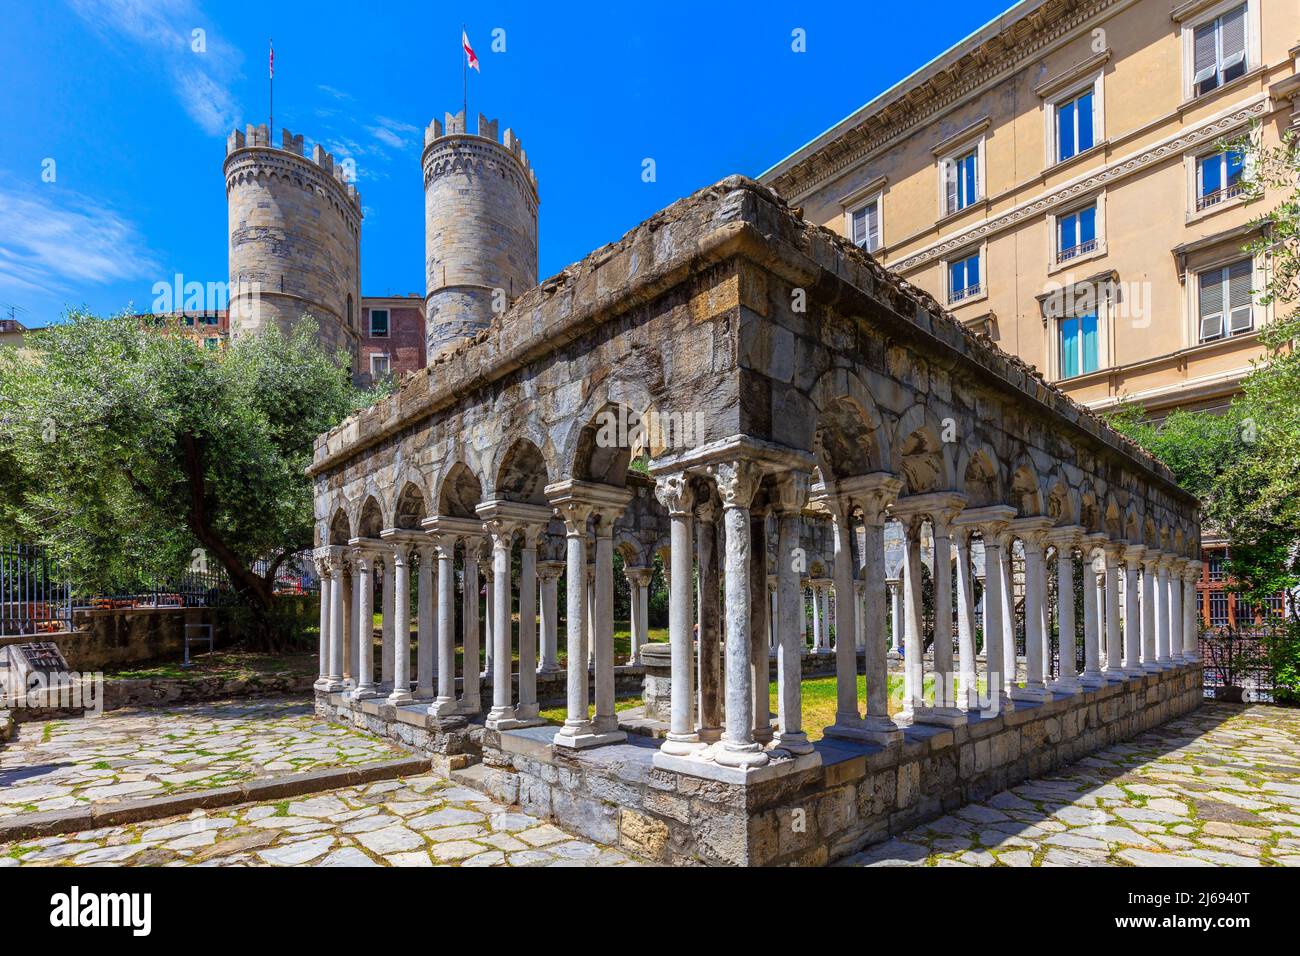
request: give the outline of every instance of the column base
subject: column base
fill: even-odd
[[[871,743],[886,747],[901,743],[903,736],[903,730],[889,718],[869,717],[852,719],[838,717],[835,724],[824,729],[823,736]]]
[[[1011,700],[1033,703],[1051,700],[1051,691],[1045,686],[1039,685],[1037,686],[1014,686],[1010,689],[1009,694]]]
[[[1117,683],[1125,681],[1128,676],[1122,668],[1108,668],[1101,673],[1106,683]]]
[[[912,709],[912,720],[914,724],[924,724],[951,727],[963,726],[969,722],[969,714],[955,707],[943,706],[922,706]]]
[[[458,711],[457,701],[453,698],[440,696],[434,699],[429,706],[428,711],[429,715],[438,718],[448,717],[457,715]]]
[[[707,746],[697,734],[674,734],[670,732],[660,746],[660,752],[674,756],[688,756],[699,752]]]
[[[794,755],[800,755],[814,752],[814,748],[804,732],[799,731],[788,733],[777,732],[773,739],[773,748],[785,751]]]
[[[516,726],[515,719],[515,711],[513,706],[505,705],[494,705],[490,710],[485,720],[485,726],[492,730],[506,730]]]
[[[394,706],[402,706],[413,702],[414,698],[412,694],[409,690],[403,690],[395,689],[390,692],[386,699],[388,703]]]
[[[545,674],[560,673],[562,669],[557,662],[549,662],[543,661],[538,667],[536,673],[541,674]]]
[[[1062,678],[1055,680],[1049,685],[1052,692],[1056,694],[1075,695],[1082,693],[1083,686],[1079,678],[1077,677]]]
[[[1164,658],[1158,658],[1156,662],[1157,667],[1162,671],[1167,671],[1179,665],[1172,657],[1166,657]]]
[[[833,654],[833,650],[830,648],[825,648],[817,647],[819,648],[814,648],[812,654],[820,656],[827,656]]]
[[[698,739],[704,743],[714,743],[720,741],[724,730],[720,727],[700,727],[697,732]]]
[[[1086,689],[1091,690],[1105,685],[1106,679],[1100,671],[1086,671],[1079,678],[1079,683]]]
[[[458,714],[470,716],[479,714],[482,710],[481,699],[477,696],[470,698],[462,697],[458,705],[457,710]]]
[[[329,682],[328,676],[319,676],[313,685],[313,689],[319,691],[324,691]]]
[[[760,767],[770,762],[770,756],[756,743],[739,745],[735,747],[724,741],[712,748],[714,762],[724,767],[745,768]]]
[[[352,699],[357,700],[373,699],[382,696],[381,690],[373,684],[368,686],[359,686],[353,690],[351,695]]]
[[[418,701],[432,701],[436,695],[436,690],[432,687],[425,688],[417,687],[413,693],[414,699]]]
[[[593,747],[625,742],[627,738],[626,733],[619,731],[599,733],[589,728],[585,732],[573,733],[567,732],[573,729],[567,726],[557,732],[553,741],[553,746],[570,749],[585,749]]]
[[[761,745],[765,745],[772,742],[774,738],[774,731],[770,724],[766,727],[756,726],[753,732],[753,736],[756,742]]]

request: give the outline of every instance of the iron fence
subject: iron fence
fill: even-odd
[[[72,620],[72,590],[58,563],[37,548],[20,544],[1,544],[0,549],[0,635],[23,635],[47,633],[70,629]]]
[[[1266,625],[1253,627],[1220,627],[1202,631],[1199,644],[1203,673],[1204,696],[1235,698],[1235,688],[1240,688],[1242,701],[1273,703],[1275,690],[1274,660],[1270,640],[1275,633],[1272,627]]]

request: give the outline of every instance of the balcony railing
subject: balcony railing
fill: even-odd
[[[1220,189],[1203,195],[1197,198],[1196,207],[1197,211],[1201,211],[1241,195],[1245,190],[1245,183],[1238,181]]]
[[[980,294],[981,290],[981,285],[977,283],[966,287],[962,289],[955,289],[950,294],[950,304],[955,304]]]
[[[1057,262],[1062,263],[1092,252],[1098,248],[1098,243],[1096,239],[1093,239],[1062,250],[1058,253]]]

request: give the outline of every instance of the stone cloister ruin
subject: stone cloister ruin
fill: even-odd
[[[322,594],[318,711],[386,733],[433,757],[436,769],[571,829],[666,863],[821,863],[1194,708],[1201,695],[1194,593],[1199,537],[1198,503],[1153,459],[846,241],[807,223],[764,186],[733,176],[665,208],[622,238],[515,298],[509,309],[401,384],[398,391],[318,440],[312,465]],[[670,719],[662,738],[625,732],[615,700],[638,694],[652,557],[658,553],[669,583]],[[808,641],[834,658],[835,721],[813,742],[801,722],[801,679]],[[633,659],[614,657],[615,551],[631,585]],[[559,611],[564,610],[563,726],[542,722],[538,686],[561,688]],[[893,588],[886,567],[886,526],[902,541],[901,583]],[[891,714],[887,673],[901,650],[904,673],[902,709]],[[415,667],[397,635],[409,635],[412,588],[417,596]],[[374,609],[383,612],[380,661],[366,636]],[[806,599],[813,586],[816,628],[808,635]],[[777,688],[775,714],[768,706],[773,655]],[[1024,659],[1016,657],[1017,618],[1023,619]],[[649,478],[630,467],[644,447]],[[381,609],[372,608],[375,576],[383,580]],[[1082,634],[1083,669],[1068,650]],[[835,602],[834,649],[824,624]],[[609,423],[658,423],[642,433]]]

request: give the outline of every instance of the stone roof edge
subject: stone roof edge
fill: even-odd
[[[318,438],[308,475],[325,472],[411,423],[581,336],[602,313],[611,318],[654,298],[700,264],[720,261],[737,252],[795,281],[839,284],[842,289],[885,300],[904,322],[903,329],[938,342],[954,356],[987,369],[1014,395],[1029,399],[1115,451],[1189,503],[1198,500],[1176,484],[1167,467],[1039,375],[1036,369],[998,347],[988,336],[968,330],[925,291],[883,268],[875,259],[833,231],[806,221],[773,190],[745,176],[731,175],[670,205],[626,233],[528,291],[470,342],[427,367],[404,377],[398,391]],[[655,261],[652,239],[659,230],[702,225],[694,244],[660,262]],[[789,247],[807,263],[803,269],[784,268],[780,257],[771,255],[773,243]],[[362,440],[357,430],[364,421],[380,423]],[[626,267],[624,274],[602,274],[606,267]],[[649,269],[634,255],[644,246]],[[436,388],[429,385],[435,372],[445,378]]]

